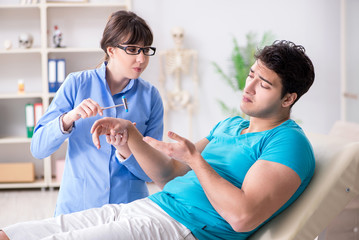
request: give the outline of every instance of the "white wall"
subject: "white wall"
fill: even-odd
[[[219,121],[225,118],[215,99],[221,99],[234,106],[239,104],[239,97],[235,96],[226,84],[215,72],[211,64],[213,60],[226,69],[228,65],[232,47],[232,36],[236,37],[240,45],[245,42],[245,35],[250,31],[254,31],[260,36],[267,31],[273,32],[278,39],[290,40],[305,47],[315,66],[316,78],[312,87],[293,108],[292,117],[301,121],[302,127],[307,131],[327,133],[334,122],[340,119],[340,0],[270,0],[224,0],[220,1],[206,0],[133,0],[133,10],[147,21],[153,30],[155,37],[154,45],[159,51],[172,48],[174,44],[169,31],[175,26],[182,26],[185,30],[185,47],[197,50],[199,54],[200,100],[200,107],[194,121],[194,126],[193,140],[197,140],[207,135],[212,127]],[[159,64],[159,59],[158,55],[152,58],[149,66],[141,77],[158,86]],[[186,130],[186,123],[183,117],[171,118],[170,128],[188,137]]]

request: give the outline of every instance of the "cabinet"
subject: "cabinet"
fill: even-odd
[[[53,155],[41,160],[33,158],[30,152],[31,139],[26,137],[25,112],[25,104],[41,102],[45,112],[55,94],[48,91],[48,58],[64,58],[66,62],[66,75],[71,72],[94,68],[103,61],[104,54],[100,47],[100,42],[105,25],[110,14],[120,9],[131,10],[131,0],[106,1],[92,0],[81,2],[75,1],[51,2],[44,0],[29,4],[14,3],[15,1],[0,0],[0,113],[0,162],[33,162],[35,166],[36,181],[32,183],[0,183],[0,189],[9,188],[39,188],[56,187],[60,184],[54,180],[54,161],[65,158],[66,142]],[[28,49],[18,48],[18,36],[22,33],[30,33],[33,37],[33,46]],[[52,33],[57,24],[63,35],[62,48],[53,48]],[[18,79],[23,79],[26,91],[22,94],[18,93]],[[5,49],[5,41],[9,41],[13,44],[9,50]]]

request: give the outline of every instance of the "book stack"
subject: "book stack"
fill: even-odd
[[[66,64],[65,59],[48,59],[48,73],[49,93],[53,93],[57,91],[64,81],[66,76]]]

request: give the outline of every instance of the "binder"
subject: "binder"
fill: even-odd
[[[35,103],[34,106],[34,120],[35,126],[36,126],[40,118],[42,117],[43,113],[43,104],[41,103]]]
[[[49,92],[56,92],[57,88],[57,63],[56,59],[48,59],[48,78],[49,88]]]
[[[29,103],[25,105],[25,118],[26,122],[27,136],[28,138],[32,138],[33,133],[34,129],[34,105]]]
[[[66,76],[66,64],[65,59],[58,59],[56,60],[57,64],[57,85],[56,90],[58,90],[64,81]]]

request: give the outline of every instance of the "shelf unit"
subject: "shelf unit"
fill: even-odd
[[[34,162],[35,166],[36,181],[31,183],[0,183],[0,189],[31,188],[38,188],[59,187],[60,183],[54,181],[54,160],[65,158],[67,142],[62,145],[58,151],[46,158],[39,160],[34,158],[30,152],[31,139],[26,137],[25,116],[25,104],[41,102],[45,112],[55,94],[48,91],[48,73],[47,64],[49,58],[64,58],[66,62],[66,75],[72,72],[94,68],[100,64],[104,55],[99,45],[103,30],[109,15],[113,12],[121,9],[128,10],[132,9],[131,0],[90,0],[78,3],[68,1],[52,3],[42,0],[32,4],[21,4],[21,0],[16,4],[12,1],[0,0],[0,73],[0,114],[0,163],[7,162]],[[32,47],[28,49],[18,48],[18,36],[22,33],[30,33],[34,39]],[[51,39],[53,29],[57,24],[63,35],[63,48],[54,48]],[[23,79],[25,84],[25,91],[22,95],[17,92],[17,84],[19,79]],[[12,42],[12,47],[7,50],[4,43],[7,39]]]

